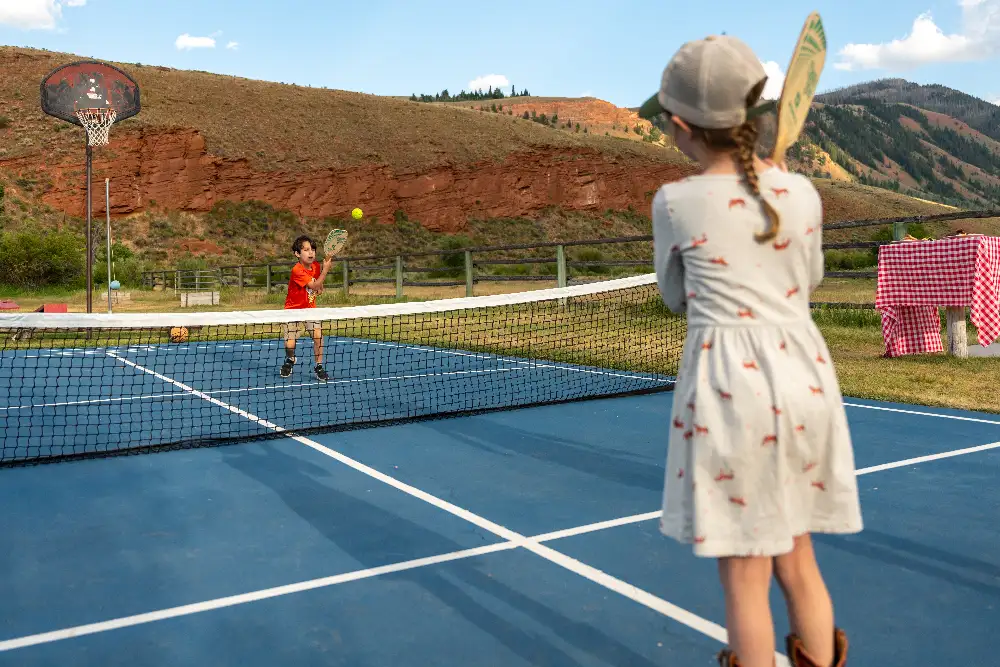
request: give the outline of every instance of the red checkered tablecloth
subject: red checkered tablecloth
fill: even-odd
[[[1000,338],[1000,237],[970,235],[930,241],[910,241],[881,246],[879,254],[876,305],[882,316],[882,326],[887,356],[943,351],[939,308],[970,308],[971,320],[978,330],[978,342],[985,347]]]

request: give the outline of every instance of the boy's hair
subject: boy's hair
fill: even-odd
[[[302,235],[295,239],[292,245],[292,249],[294,253],[301,252],[303,246],[307,241],[311,247],[315,248],[316,246],[312,239],[306,235]]]
[[[780,228],[780,219],[777,210],[767,201],[761,197],[758,176],[754,167],[754,157],[759,130],[756,119],[748,121],[737,127],[722,129],[705,129],[689,124],[694,135],[701,138],[708,147],[714,150],[731,150],[735,148],[748,185],[752,193],[761,203],[770,222],[769,230],[755,235],[755,239],[761,243],[769,241],[776,237]],[[748,94],[746,100],[747,108],[754,106],[762,94],[766,81],[761,81]]]

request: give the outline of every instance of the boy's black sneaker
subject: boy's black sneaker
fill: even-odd
[[[286,378],[290,376],[294,366],[295,362],[294,358],[286,357],[285,361],[281,367],[280,372],[281,377],[285,377]]]
[[[314,371],[318,379],[323,382],[326,382],[329,378],[328,374],[321,364],[316,364]]]

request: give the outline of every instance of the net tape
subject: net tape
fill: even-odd
[[[106,314],[42,313],[0,315],[0,467],[53,460],[221,444],[285,434],[344,429],[609,396],[672,389],[686,330],[685,320],[666,311],[652,275],[513,294],[358,307],[215,313]],[[312,332],[303,320],[322,326],[323,362],[331,378],[324,382],[315,375]],[[297,337],[296,364],[291,377],[280,377],[287,336]]]
[[[76,114],[87,133],[88,144],[92,146],[102,146],[108,144],[110,129],[116,121],[116,109],[87,108],[78,110]]]

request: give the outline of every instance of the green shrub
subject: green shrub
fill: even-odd
[[[825,265],[827,270],[834,271],[853,271],[866,269],[870,269],[876,265],[876,260],[871,253],[861,250],[844,250],[833,249],[825,251]]]
[[[0,284],[17,287],[32,288],[56,286],[80,287],[85,274],[85,240],[79,236],[63,231],[43,231],[33,227],[19,231],[0,233]]]

